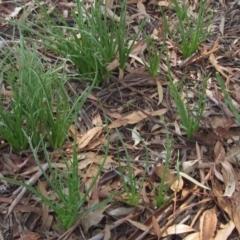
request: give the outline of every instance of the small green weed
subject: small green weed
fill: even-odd
[[[206,15],[206,10],[207,2],[203,0],[199,0],[198,16],[193,20],[189,15],[188,10],[189,8],[185,0],[180,4],[178,0],[172,0],[174,9],[176,13],[178,22],[172,27],[172,21],[167,19],[166,15],[163,13],[164,18],[164,22],[165,28],[167,32],[171,38],[177,45],[181,51],[183,55],[184,59],[185,59],[192,55],[197,50],[199,46],[207,37],[209,33],[207,29],[210,23],[212,16],[209,17],[205,25]]]

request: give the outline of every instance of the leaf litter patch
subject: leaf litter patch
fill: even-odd
[[[101,164],[105,161],[99,178],[88,195],[83,208],[93,207],[92,211],[87,212],[67,231],[60,227],[56,214],[37,197],[25,189],[1,180],[1,217],[4,223],[0,229],[6,239],[86,239],[160,239],[168,236],[191,237],[198,239],[233,239],[240,231],[238,212],[239,153],[238,149],[239,135],[239,124],[227,103],[217,81],[215,72],[219,72],[223,80],[232,102],[239,112],[238,84],[239,80],[239,23],[236,18],[239,14],[239,7],[236,2],[231,1],[225,6],[215,1],[209,1],[209,6],[217,12],[210,25],[211,30],[207,39],[189,59],[183,59],[180,51],[175,43],[169,38],[162,54],[158,76],[153,77],[146,73],[146,46],[144,41],[138,40],[131,54],[125,72],[118,69],[118,65],[111,66],[112,76],[102,87],[93,89],[79,114],[77,127],[71,126],[68,134],[70,139],[77,135],[78,153],[78,174],[83,180],[79,191],[84,192],[89,187]],[[17,154],[10,153],[7,143],[2,139],[1,175],[25,181],[37,188],[45,195],[58,203],[58,197],[49,186],[35,162],[31,152],[27,151]],[[181,98],[194,116],[199,98],[198,94],[202,86],[204,77],[207,77],[205,93],[206,99],[205,109],[200,119],[199,129],[188,139],[169,87],[168,68],[168,60],[172,71],[173,82],[180,85]],[[153,21],[159,14],[158,6],[162,6],[165,11],[172,10],[168,1],[151,1],[151,3],[135,1],[129,1],[128,9],[133,22],[139,24],[136,14],[140,10],[152,16],[151,23],[153,36],[160,46],[162,42],[161,22]],[[16,8],[9,8],[3,1],[1,5],[2,17],[9,17],[13,13],[21,19],[29,17],[26,11],[30,9],[25,5],[19,12]],[[52,153],[52,167],[61,172],[66,171],[66,165],[58,151]],[[71,141],[66,141],[62,148],[63,152],[68,155],[70,164],[73,153]],[[126,192],[135,187],[140,194],[136,205],[129,204],[134,192]],[[74,89],[84,90],[84,84],[72,81]],[[94,205],[102,202],[112,196],[111,201],[94,210]],[[157,207],[157,196],[161,190],[163,194],[161,207]],[[61,3],[61,8],[69,10],[75,5]],[[44,167],[46,162],[43,154],[38,152],[40,160]],[[191,15],[197,8],[196,3],[191,3]],[[109,147],[108,156],[104,160],[103,153]],[[228,13],[223,18],[224,7]],[[170,138],[171,150],[167,150]],[[54,57],[46,54],[46,59]],[[164,168],[167,164],[166,172],[164,175]],[[4,89],[0,92],[4,95]],[[168,139],[167,134],[172,135]]]

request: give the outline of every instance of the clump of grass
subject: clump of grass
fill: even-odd
[[[0,179],[18,185],[23,186],[34,194],[41,199],[43,203],[49,206],[54,212],[60,221],[61,226],[66,230],[70,228],[77,221],[82,217],[84,213],[103,205],[110,201],[111,197],[105,200],[100,203],[89,208],[84,209],[86,202],[90,192],[94,186],[100,174],[108,154],[108,148],[106,150],[103,163],[99,167],[98,173],[94,176],[90,185],[83,193],[80,193],[80,189],[82,184],[83,184],[82,179],[79,175],[78,170],[78,162],[77,147],[74,143],[73,150],[73,155],[72,159],[71,159],[60,152],[61,157],[62,155],[62,160],[66,165],[66,170],[62,171],[56,167],[52,167],[52,160],[50,154],[48,153],[46,144],[42,139],[37,147],[33,147],[32,143],[31,138],[26,136],[28,141],[31,149],[33,153],[34,158],[37,164],[48,184],[48,187],[52,189],[57,196],[57,200],[49,199],[45,196],[38,190],[31,186],[23,182],[14,179],[2,177]],[[48,169],[49,173],[47,173],[43,170],[42,165],[38,156],[38,151],[40,147],[44,152],[44,156],[46,160],[48,165]]]
[[[58,20],[61,24],[56,24],[46,9],[40,3],[39,6],[44,17],[44,21],[40,21],[40,25],[34,24],[29,27],[26,25],[20,25],[21,29],[28,32],[39,39],[38,44],[42,44],[47,48],[57,53],[70,60],[75,64],[82,79],[83,80],[91,80],[96,76],[96,84],[101,85],[104,80],[108,79],[110,74],[107,69],[107,67],[114,59],[118,59],[120,68],[124,69],[131,50],[136,39],[139,35],[141,28],[140,26],[138,33],[133,34],[131,45],[128,44],[130,32],[126,20],[126,2],[124,1],[119,8],[119,17],[110,16],[107,8],[98,1],[93,2],[88,9],[86,9],[83,1],[77,1],[77,7],[76,12],[72,12],[75,26],[71,27],[61,15],[56,13]]]
[[[192,138],[192,133],[197,131],[199,127],[201,117],[205,108],[206,100],[206,93],[205,95],[206,87],[206,81],[207,79],[204,80],[202,85],[198,92],[198,104],[192,109],[190,109],[189,104],[189,99],[187,99],[187,104],[184,103],[184,101],[181,96],[182,89],[174,83],[172,78],[171,73],[168,74],[169,80],[169,86],[171,93],[172,96],[176,105],[178,114],[180,115],[181,120],[181,124],[183,128],[186,133],[188,138]],[[184,81],[184,79],[181,80]]]
[[[164,23],[167,33],[170,37],[177,45],[181,51],[183,55],[184,59],[185,59],[192,55],[197,50],[199,46],[207,37],[209,33],[208,28],[211,18],[211,14],[209,18],[209,15],[206,25],[205,22],[207,18],[206,16],[207,2],[203,0],[199,0],[198,10],[198,14],[196,19],[192,19],[188,11],[189,8],[185,0],[183,0],[180,4],[178,0],[172,0],[173,6],[176,13],[177,18],[178,22],[172,27],[172,21],[167,19],[166,15],[163,13],[164,19]]]
[[[88,93],[90,92],[92,87],[87,88],[86,92],[73,102],[71,102],[65,89],[66,77],[63,73],[59,78],[57,71],[48,67],[46,71],[44,65],[38,57],[36,50],[27,47],[22,37],[20,47],[16,46],[16,53],[19,57],[9,57],[8,61],[11,63],[11,69],[7,71],[3,74],[5,83],[11,87],[12,95],[6,104],[6,98],[2,96],[0,107],[0,134],[11,146],[15,152],[28,149],[29,145],[28,141],[24,133],[25,132],[27,136],[31,136],[32,146],[38,146],[42,135],[47,140],[53,149],[60,147],[66,138],[69,127],[73,120],[73,116],[76,109],[80,108],[85,101]]]

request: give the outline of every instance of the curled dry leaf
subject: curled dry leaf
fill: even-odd
[[[99,113],[95,115],[92,119],[92,124],[95,126],[103,126],[103,124],[100,114]]]
[[[104,234],[104,240],[111,240],[111,234],[112,236],[110,229],[110,225],[108,224],[105,225]]]
[[[104,216],[103,213],[109,206],[105,206],[105,205],[103,206],[98,208],[90,212],[89,212],[82,217],[81,225],[82,225],[85,234],[86,234],[91,226],[93,226],[97,224],[101,221]]]
[[[240,200],[239,202],[240,197],[240,193],[236,192],[233,195],[232,199],[232,203],[233,219],[235,225],[237,229],[239,234],[240,234],[240,213],[239,215],[240,209]]]
[[[193,170],[197,168],[199,160],[197,159],[198,160],[194,160],[184,161],[182,164],[182,168],[183,172],[187,174],[192,172]]]
[[[130,53],[131,54],[137,56],[141,53],[143,53],[146,48],[147,48],[147,44],[145,39],[141,39],[137,41],[134,45]]]
[[[235,190],[236,186],[235,179],[235,175],[232,166],[226,161],[224,162],[220,162],[222,166],[223,180],[224,178],[225,191],[223,195],[224,196],[231,197]]]
[[[136,221],[130,220],[132,219],[127,219],[127,221],[137,228],[145,232],[145,231],[148,232],[150,230],[151,226],[150,227],[141,223],[140,223]]]
[[[219,25],[219,29],[222,35],[224,35],[224,32],[225,20],[226,19],[224,15],[221,17],[221,21]]]
[[[178,191],[182,190],[184,183],[182,177],[178,177],[176,171],[175,171],[168,169],[167,174],[165,176],[164,182],[167,184],[171,184],[170,187],[174,192],[180,192]],[[155,166],[154,172],[159,178],[163,179],[164,175],[165,168],[163,164],[159,164]]]
[[[152,219],[153,229],[154,229],[158,238],[159,240],[160,238],[161,230],[157,220],[155,216],[153,214]]]
[[[222,66],[218,64],[218,62],[213,53],[212,53],[209,58],[210,61],[217,71],[223,76],[227,79],[229,78],[227,74],[224,72],[228,72],[229,71],[228,68]]]
[[[129,215],[134,213],[136,209],[134,208],[136,207],[118,207],[118,208],[111,210],[107,212],[110,216],[121,217]]]
[[[223,178],[222,174],[220,173],[216,167],[216,166],[215,164],[213,168],[214,176],[222,182],[224,181]]]
[[[225,151],[220,141],[217,141],[217,142],[214,148],[214,157],[215,163],[218,163],[219,161],[223,161],[223,160],[225,157]]]
[[[117,66],[118,68],[120,64],[118,60],[119,59],[115,59],[110,63],[109,63],[107,67],[106,66],[107,71],[111,71],[117,68]]]
[[[132,138],[134,141],[134,146],[138,145],[141,141],[141,138],[139,133],[135,127],[132,131]]]
[[[214,239],[215,240],[227,240],[230,234],[231,234],[235,227],[235,225],[233,221],[229,221],[226,225],[221,224],[220,227],[221,229],[217,231],[216,235]]]
[[[141,12],[146,13],[146,11],[145,7],[142,2],[143,1],[139,1],[138,0],[137,7],[140,11]]]
[[[89,144],[92,139],[96,138],[97,135],[98,137],[101,132],[103,128],[101,127],[94,127],[85,134],[80,137],[77,138],[78,149],[81,149],[85,147]]]
[[[214,236],[215,231],[217,226],[217,217],[216,213],[215,208],[211,208],[213,209],[209,209],[204,212],[200,219],[200,239],[203,240],[209,239],[209,240],[213,238]]]
[[[118,127],[123,126],[129,124],[133,124],[137,123],[146,118],[147,118],[147,115],[140,111],[136,111],[128,115],[122,117],[114,121],[109,125],[109,129]],[[156,111],[150,112],[146,111],[146,113],[152,116],[160,116],[166,113],[167,111],[167,109],[163,108],[165,109],[160,109]]]
[[[230,199],[221,197],[223,196],[223,190],[222,183],[221,185],[218,181],[214,180],[213,182],[212,180],[213,192],[215,197],[216,195],[218,203],[221,209],[225,212],[226,212],[230,219],[233,220],[233,215],[232,206],[230,200]]]
[[[239,164],[240,162],[240,148],[239,146],[235,146],[231,148],[226,154],[226,158],[230,163],[235,164]]]
[[[220,128],[224,128],[228,129],[232,126],[233,122],[234,121],[230,118],[224,115],[222,116],[215,116],[211,117],[209,116],[205,121],[205,122],[210,124],[214,129]]]
[[[192,233],[186,236],[183,240],[199,240],[200,238],[200,232],[195,232],[193,233]]]
[[[158,99],[159,97],[158,101],[158,105],[161,104],[161,103],[163,99],[163,90],[162,86],[160,82],[156,80],[158,93]]]
[[[177,225],[173,225],[169,227],[168,228],[163,234],[162,237],[164,237],[175,234],[176,235],[189,232],[192,232],[197,231],[195,229],[187,225],[183,224],[175,224]]]
[[[17,239],[20,240],[38,240],[42,239],[42,238],[41,234],[34,232],[29,232],[28,234]]]

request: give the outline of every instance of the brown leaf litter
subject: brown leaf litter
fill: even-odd
[[[225,85],[231,99],[239,111],[240,105],[239,83],[240,79],[240,8],[239,1],[212,1],[208,0],[208,11],[215,11],[210,26],[210,33],[206,41],[200,45],[199,50],[187,59],[183,59],[180,51],[171,38],[166,40],[167,45],[162,57],[158,77],[149,76],[143,63],[147,42],[140,38],[135,44],[125,71],[118,70],[119,63],[116,59],[107,66],[113,71],[111,78],[103,87],[94,89],[79,114],[77,130],[73,125],[69,130],[69,137],[77,136],[78,152],[78,174],[85,182],[79,191],[83,191],[88,188],[100,165],[104,162],[102,173],[88,197],[85,208],[101,202],[116,191],[120,193],[122,198],[115,196],[109,204],[87,213],[66,232],[57,225],[57,216],[49,207],[24,188],[2,181],[0,183],[0,239],[106,239],[126,239],[130,240],[141,239],[216,239],[237,239],[240,233],[239,204],[239,165],[240,159],[239,146],[240,126],[224,101],[222,93],[217,83],[215,73],[219,72],[224,80]],[[2,140],[0,145],[1,153],[1,176],[16,178],[38,188],[45,197],[58,201],[57,196],[47,184],[34,160],[32,153],[27,151],[19,154],[10,153],[8,145]],[[207,83],[205,110],[200,122],[200,129],[193,134],[193,139],[187,139],[168,86],[167,56],[169,56],[175,82],[182,82],[182,100],[189,99],[189,108],[194,110],[198,101],[197,93],[203,82],[204,77],[208,76]],[[147,1],[133,0],[128,2],[127,22],[132,29],[138,25],[140,20],[148,16],[150,21],[145,31],[152,35],[161,47],[164,30],[159,10],[159,5],[167,12],[169,21],[177,19],[168,1]],[[13,34],[18,34],[4,19],[14,18],[21,22],[31,19],[32,13],[40,15],[33,1],[2,2],[0,4],[0,36],[6,40],[0,46],[3,55],[5,50],[3,44],[13,45]],[[143,173],[147,167],[147,175],[140,193],[140,199],[137,207],[126,204],[129,197],[124,190],[119,167],[125,167],[129,161],[139,187]],[[166,181],[171,186],[165,193],[165,197],[171,196],[171,200],[159,208],[156,203],[154,189],[158,188],[162,178],[165,164],[167,143],[165,122],[173,138],[170,161]],[[43,3],[52,10],[56,8],[69,12],[67,20],[71,22],[71,10],[76,7],[75,1],[47,1]],[[73,97],[85,90],[85,84],[76,79],[71,79],[71,93]],[[52,168],[66,170],[66,166],[58,152],[52,152]],[[45,61],[52,63],[63,58],[39,48],[40,53]],[[69,156],[69,164],[72,157],[72,142],[67,141],[61,150]],[[118,16],[112,11],[117,2],[106,1],[111,17],[118,21]],[[186,1],[189,5],[189,13],[194,14],[198,7],[198,1]],[[0,95],[11,98],[11,90],[1,85]],[[47,173],[48,166],[43,155],[39,153],[40,160],[43,168]],[[146,145],[149,153],[149,165],[146,167]],[[180,162],[180,175],[176,174],[176,162]],[[105,162],[103,155],[107,145],[109,152]],[[74,67],[69,63],[66,70],[72,73]],[[128,171],[123,171],[124,177],[128,178]],[[106,118],[110,119],[106,131]],[[127,148],[129,158],[125,156]],[[124,145],[119,142],[120,137]]]

